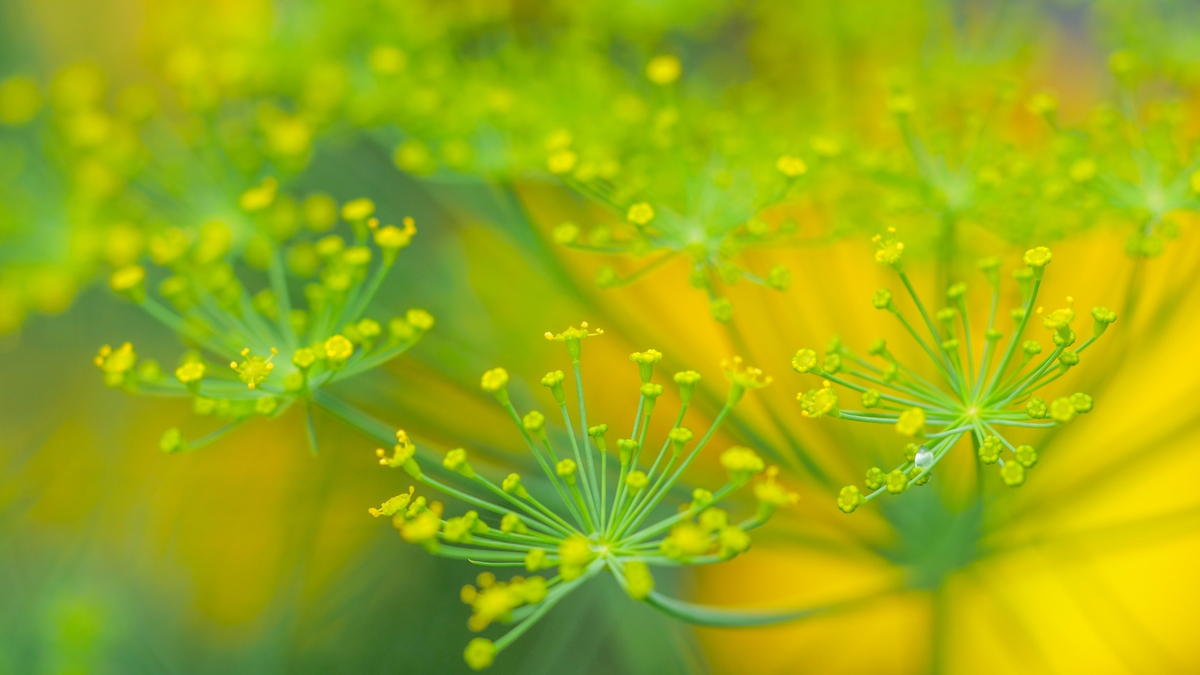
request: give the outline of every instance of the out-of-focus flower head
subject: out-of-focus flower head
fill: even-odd
[[[1029,100],[1029,111],[1043,119],[1052,132],[1052,149],[1056,170],[1055,184],[1076,210],[1092,212],[1093,217],[1119,222],[1129,228],[1125,252],[1136,259],[1159,256],[1168,242],[1179,237],[1183,214],[1200,212],[1200,156],[1194,150],[1198,135],[1188,122],[1183,102],[1163,95],[1152,72],[1148,71],[1134,51],[1118,50],[1109,55],[1108,68],[1115,82],[1115,100],[1100,105],[1078,124],[1069,124],[1059,117],[1054,97],[1043,91]]]
[[[759,247],[776,247],[799,244],[796,222],[788,218],[772,224],[761,213],[787,194],[791,182],[804,171],[796,169],[804,163],[797,158],[785,157],[780,161],[783,186],[768,200],[757,199],[755,186],[749,171],[730,172],[719,162],[711,163],[703,173],[689,180],[684,202],[678,207],[639,200],[621,209],[621,219],[593,226],[586,232],[573,223],[563,223],[553,231],[556,242],[572,249],[606,255],[632,258],[640,267],[622,277],[611,264],[601,267],[596,275],[596,283],[603,288],[622,286],[636,281],[663,265],[682,256],[691,266],[690,284],[708,295],[713,318],[724,323],[731,320],[733,310],[731,302],[721,294],[721,288],[744,281],[780,290],[788,290],[792,277],[786,266],[778,265],[757,272],[747,269],[737,260],[743,251]]]
[[[147,151],[140,136],[148,116],[134,101],[149,94],[136,84],[111,92],[105,73],[88,62],[66,65],[46,81],[26,74],[0,79],[0,244],[6,253],[0,261],[0,334],[17,331],[30,311],[56,315],[71,305],[77,290],[91,280],[99,267],[129,263],[141,252],[145,238],[137,224],[142,206],[128,196],[126,186],[147,168]]]
[[[150,270],[135,262],[114,271],[109,285],[176,333],[190,347],[173,372],[166,372],[154,361],[138,361],[130,346],[102,348],[96,359],[108,385],[147,395],[192,397],[196,413],[227,421],[226,427],[197,441],[186,441],[177,428],[163,435],[162,448],[166,453],[199,447],[254,416],[276,417],[295,403],[323,404],[321,388],[378,367],[406,351],[433,326],[433,317],[418,308],[382,323],[366,316],[375,294],[416,231],[411,218],[405,218],[400,226],[380,225],[371,202],[363,198],[343,204],[340,213],[355,234],[349,241],[338,234],[298,234],[295,228],[280,229],[265,216],[276,197],[274,178],[242,194],[241,205],[260,230],[236,252],[231,228],[219,221],[208,222],[194,234],[171,228],[151,238],[148,248],[154,265]],[[326,232],[338,215],[336,204],[316,208],[319,230]],[[245,275],[243,265],[259,272]]]

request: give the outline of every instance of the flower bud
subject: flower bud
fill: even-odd
[[[476,477],[473,469],[467,460],[467,454],[464,449],[458,448],[448,452],[444,458],[442,464],[446,469],[457,472],[469,479]]]
[[[633,452],[638,449],[639,445],[634,439],[618,439],[618,445],[620,462],[622,466],[628,465],[632,457]]]
[[[1023,261],[1032,271],[1035,279],[1041,279],[1044,272],[1044,267],[1051,262],[1052,257],[1051,252],[1047,247],[1037,247],[1026,251],[1023,257]]]
[[[526,414],[522,420],[523,428],[531,434],[540,439],[545,439],[544,425],[545,423],[545,417],[540,411],[534,410]]]
[[[662,354],[655,349],[650,349],[644,352],[635,352],[629,356],[630,360],[639,365],[639,374],[643,383],[649,383],[651,379],[654,364],[661,360]]]
[[[608,429],[608,424],[600,424],[588,428],[588,435],[593,438],[598,450],[602,453],[606,451],[606,442],[604,436]]]
[[[565,378],[563,371],[557,370],[546,374],[541,381],[542,385],[549,388],[556,401],[561,405],[565,404],[565,393],[562,384]]]
[[[682,450],[687,442],[693,439],[693,433],[688,429],[684,427],[676,427],[670,431],[668,435],[672,445],[672,449],[673,455],[678,455]]]
[[[681,401],[685,405],[689,404],[693,396],[694,392],[695,384],[699,382],[701,378],[700,374],[694,371],[689,370],[680,372],[675,374],[673,379],[679,387]]]
[[[842,488],[839,494],[837,501],[838,508],[845,513],[849,514],[856,510],[865,500],[856,486],[848,485]]]
[[[494,368],[485,372],[481,378],[481,388],[485,391],[492,393],[500,403],[507,406],[509,403],[509,398],[506,386],[509,379],[507,371],[502,368]]]

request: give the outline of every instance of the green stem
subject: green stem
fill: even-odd
[[[994,330],[999,301],[999,283],[993,289],[993,295],[985,337],[985,346],[978,373],[972,391],[972,399],[977,399],[981,393],[981,389],[988,373],[995,350],[994,348],[995,342],[987,338],[986,334]]]
[[[646,491],[640,495],[636,496],[628,512],[631,515],[636,514],[640,515],[642,509],[648,501],[651,494],[658,489],[665,478],[669,469],[675,458],[674,453],[664,467],[651,489]],[[647,479],[653,478],[656,471],[671,442],[669,435],[647,474]],[[688,404],[681,405],[681,410],[673,427],[672,431],[680,426],[688,408]],[[623,521],[618,527],[617,531],[621,532],[626,523]]]
[[[589,529],[593,529],[593,515],[598,513],[598,504],[595,500],[594,491],[589,486],[589,473],[583,459],[569,413],[564,403],[559,403],[560,410],[571,444],[577,467],[577,472],[586,492],[586,503],[580,499],[580,507],[584,512],[589,525]],[[575,486],[571,486],[574,490],[573,494],[578,498],[580,492]],[[583,432],[586,438],[586,427]]]
[[[600,493],[601,489],[596,479],[596,468],[594,455],[589,436],[586,409],[580,364],[578,360],[574,360],[573,365],[576,383],[577,395],[581,422],[580,437],[584,446],[583,454],[587,455],[589,483],[592,507],[595,512],[595,519],[602,521],[604,514]],[[566,410],[564,405],[564,416],[566,416]]]
[[[567,497],[570,492],[565,480],[560,481],[557,472],[557,466],[558,460],[547,437],[543,436],[541,440],[544,448],[550,458],[549,462],[544,461],[540,454],[536,455],[542,464],[543,470],[554,484],[562,501],[580,528],[586,531],[585,519],[580,511],[576,507],[573,500]],[[522,425],[521,429],[523,433],[527,433]],[[511,412],[515,415],[515,409]]]
[[[555,469],[549,466],[521,421],[520,416],[510,402],[506,400],[503,404],[537,462],[557,492],[560,498],[572,513],[573,517],[577,519],[577,524],[582,528],[583,524],[578,514],[574,513],[574,508],[559,481]],[[553,452],[549,453],[553,458]]]
[[[361,294],[355,301],[350,311],[344,315],[339,323],[339,328],[355,321],[367,308],[379,289],[390,270],[391,264],[382,260],[375,270],[366,288],[366,292]]]
[[[279,313],[277,320],[280,332],[290,349],[294,350],[299,347],[298,337],[291,322],[291,316],[292,306],[279,247],[275,246],[272,251],[272,256],[268,273],[271,286],[276,297]]]
[[[1041,279],[1035,278],[1030,296],[1026,303],[1023,316],[1006,349],[1004,356],[996,370],[992,374],[986,386],[986,391],[991,391],[993,387],[1007,368],[1025,327],[1033,310],[1033,306],[1040,288]]]
[[[940,362],[944,361],[945,367],[952,371],[953,365],[941,345],[941,339],[935,325],[923,305],[905,272],[898,270],[898,274],[913,300],[925,322],[927,327],[931,334],[935,344],[944,358],[940,361],[935,357],[935,362]],[[961,383],[956,375],[949,380],[952,387],[956,387],[961,395],[962,391]]]
[[[513,552],[499,551],[484,551],[439,544],[434,554],[443,557],[470,561],[477,560],[499,562],[515,562],[524,560],[525,554]]]
[[[917,407],[932,411],[939,412],[945,410],[930,403],[915,401],[880,392],[880,398],[911,407]],[[865,387],[854,384],[828,373],[822,373],[822,377],[845,387],[864,393],[869,390]],[[846,373],[886,387],[900,391],[902,390],[894,384],[886,382],[865,374],[850,370]]]
[[[176,333],[192,340],[203,346],[210,351],[228,361],[236,360],[239,355],[236,347],[227,342],[223,344],[217,343],[194,332],[183,318],[165,307],[153,299],[146,296],[139,304],[147,313]],[[221,335],[223,342],[225,336]]]
[[[604,530],[606,538],[610,536],[612,528],[616,523],[623,498],[626,476],[630,463],[622,462],[619,473],[617,485],[614,488],[614,497],[612,510],[608,519],[608,527]],[[641,394],[635,416],[635,420],[630,438],[634,439],[637,437],[645,402],[645,396]]]
[[[964,339],[967,357],[967,364],[965,370],[967,381],[965,389],[973,391],[974,387],[974,363],[971,331],[969,323],[967,308],[965,301],[959,302],[964,335]]]
[[[318,455],[319,448],[315,426],[315,421],[313,407],[313,401],[309,399],[305,401],[305,416],[306,422],[305,424],[306,438],[308,442],[310,453],[314,456]]]
[[[627,529],[632,529],[640,524],[645,518],[662,500],[694,459],[707,443],[733,407],[727,402],[717,416],[713,423],[700,441],[693,449],[658,492],[653,499],[648,501],[648,505],[644,510],[641,516],[633,520]]]
[[[360,360],[351,362],[334,374],[330,381],[342,380],[373,369],[399,356],[417,343],[414,341],[380,350],[370,356],[364,355]]]
[[[1025,377],[1005,391],[994,394],[988,398],[989,407],[1003,408],[1006,404],[1023,391],[1028,384],[1035,381],[1043,375],[1050,366],[1054,363],[1064,350],[1064,347],[1057,347],[1048,357]],[[992,403],[1001,397],[1005,397],[998,404],[992,405]]]
[[[475,478],[491,491],[507,501],[537,518],[546,526],[553,528],[568,536],[577,531],[572,528],[556,514],[542,506],[531,497],[530,501],[538,506],[540,510],[534,509],[517,498],[512,496],[477,474]],[[530,527],[536,525],[522,518]],[[538,527],[545,532],[544,527]]]
[[[572,590],[590,578],[603,567],[603,559],[593,562],[581,576],[559,586],[546,596],[532,613],[520,623],[494,643],[497,653],[501,651],[516,640]]]
[[[679,513],[631,535],[620,542],[622,546],[631,546],[668,530],[680,521],[694,517],[698,510],[691,507]],[[726,485],[714,492],[710,503],[714,504],[719,502],[734,490],[735,486],[731,484]],[[635,521],[634,526],[638,525]]]

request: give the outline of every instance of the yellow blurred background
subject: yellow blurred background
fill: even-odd
[[[1102,304],[1118,310],[1121,319],[1055,391],[1086,391],[1097,400],[1095,412],[1038,439],[1041,460],[1024,487],[1012,491],[991,474],[978,478],[970,447],[957,448],[929,488],[842,515],[836,492],[874,462],[896,461],[900,447],[891,431],[800,417],[795,393],[812,385],[787,366],[796,348],[823,346],[833,334],[860,350],[879,336],[898,346],[904,336],[869,304],[871,293],[889,280],[861,232],[821,246],[746,252],[750,266],[789,265],[794,282],[783,294],[742,282],[727,291],[736,309],[731,324],[713,322],[706,296],[688,287],[688,264],[668,265],[643,282],[603,291],[593,283],[600,260],[553,245],[555,225],[603,221],[598,209],[545,180],[423,180],[358,142],[322,145],[297,181],[347,200],[367,193],[385,208],[414,216],[422,230],[377,303],[392,312],[419,305],[437,316],[437,328],[407,356],[339,388],[338,392],[391,425],[404,427],[439,445],[517,453],[520,439],[477,386],[479,373],[500,364],[526,383],[513,389],[526,402],[547,397],[535,384],[541,373],[562,366],[562,353],[539,336],[585,319],[606,334],[585,344],[584,370],[596,419],[619,419],[636,405],[638,378],[626,355],[637,349],[660,349],[667,371],[693,367],[705,376],[690,425],[698,429],[718,411],[725,390],[718,363],[737,353],[776,379],[751,397],[717,441],[752,445],[781,464],[802,501],[756,534],[754,549],[732,562],[661,578],[660,588],[693,600],[728,607],[836,606],[824,615],[768,629],[693,629],[631,601],[606,578],[558,607],[493,668],[501,673],[1200,673],[1200,648],[1192,636],[1200,622],[1200,498],[1189,483],[1200,471],[1200,364],[1193,351],[1200,320],[1200,229],[1181,216],[1181,233],[1158,258],[1129,258],[1119,226],[1103,223],[1056,242],[1042,297],[1049,308],[1070,294],[1082,309]],[[468,564],[431,558],[365,511],[408,486],[376,463],[374,443],[327,414],[316,417],[321,452],[308,453],[300,414],[252,423],[202,451],[175,456],[158,452],[162,429],[191,422],[189,403],[127,396],[104,387],[90,361],[98,345],[135,339],[141,352],[168,357],[178,351],[175,337],[103,288],[81,282],[79,297],[57,316],[31,315],[19,331],[0,339],[0,673],[465,673],[460,651],[470,636],[457,590],[476,574]],[[47,74],[82,59],[101,66],[115,85],[144,78],[184,41],[263,50],[281,33],[304,31],[305,3],[11,0],[4,5],[0,74]],[[1081,116],[1102,94],[1103,49],[1076,32],[1078,3],[1066,3],[1049,48],[1033,56],[1036,85],[1060,92],[1062,116]],[[999,254],[1011,270],[1025,246],[966,223],[949,274],[969,281],[971,308],[986,312],[985,285],[972,266],[976,255]],[[814,92],[877,103],[884,95],[843,86],[839,69],[805,61]],[[834,229],[810,204],[778,206],[767,219],[797,216],[818,235]],[[815,27],[781,26],[754,46],[769,55],[773,42],[821,37]],[[929,255],[918,251],[913,276],[930,298],[938,279]],[[614,4],[634,17],[672,16],[679,3]],[[720,474],[714,458],[705,456],[688,479],[709,484]],[[484,17],[499,3],[463,2],[455,8]],[[888,59],[888,44],[876,44],[868,63]],[[343,27],[330,24],[322,38],[335,43]],[[816,17],[823,3],[803,3]]]

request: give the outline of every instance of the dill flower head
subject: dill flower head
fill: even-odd
[[[764,210],[783,200],[797,180],[806,173],[807,167],[799,157],[783,156],[777,161],[777,179],[783,183],[766,200],[756,196],[760,191],[749,171],[730,171],[720,162],[713,162],[687,182],[682,208],[674,208],[668,203],[635,202],[621,209],[620,221],[596,226],[585,232],[575,223],[563,223],[552,233],[556,242],[574,250],[631,257],[637,260],[653,257],[631,272],[622,276],[610,265],[602,266],[596,274],[596,283],[605,289],[631,284],[673,260],[684,259],[691,265],[690,284],[709,295],[711,316],[719,322],[730,322],[733,310],[729,300],[721,296],[720,289],[744,281],[784,291],[791,283],[791,273],[784,264],[755,272],[743,266],[737,259],[745,250],[758,247],[771,247],[795,243],[795,224],[790,219],[772,225],[761,215]],[[567,184],[585,190],[575,179]]]
[[[535,409],[522,416],[509,398],[507,370],[496,368],[483,373],[481,384],[506,410],[542,472],[530,482],[515,472],[498,481],[472,466],[466,451],[458,448],[445,454],[439,469],[448,482],[433,477],[417,462],[415,446],[402,430],[392,451],[376,450],[382,466],[400,467],[417,482],[460,500],[468,511],[449,517],[443,504],[415,495],[414,487],[369,511],[374,516],[389,516],[403,539],[439,556],[466,560],[488,568],[523,568],[524,573],[502,581],[490,570],[479,575],[474,585],[465,586],[460,597],[472,610],[467,626],[478,633],[495,623],[516,624],[498,639],[474,638],[463,653],[470,668],[481,669],[579,585],[604,572],[610,572],[631,597],[679,617],[678,602],[655,592],[651,567],[717,563],[734,557],[750,548],[749,531],[765,523],[779,507],[793,503],[797,497],[777,483],[778,471],[748,447],[730,447],[718,455],[729,482],[714,491],[694,489],[690,501],[680,498],[679,480],[747,389],[765,387],[771,379],[735,359],[725,367],[731,383],[729,399],[699,441],[682,423],[700,374],[686,370],[673,376],[682,402],[672,428],[655,452],[648,436],[649,421],[666,389],[653,381],[654,365],[663,357],[656,349],[631,354],[642,381],[630,436],[610,441],[610,425],[589,423],[580,368],[581,341],[596,334],[584,325],[545,337],[566,343],[577,402],[568,405],[564,371],[553,371],[540,380],[553,394],[564,429],[551,429],[544,414]],[[759,505],[754,514],[739,521],[720,506],[723,499],[750,483]]]
[[[1054,97],[1044,93],[1035,95],[1028,103],[1030,112],[1042,118],[1058,146],[1053,179],[1062,200],[1081,213],[1125,223],[1129,233],[1125,243],[1125,253],[1136,260],[1160,255],[1170,241],[1179,238],[1183,212],[1200,213],[1200,173],[1193,155],[1194,134],[1183,121],[1183,116],[1161,113],[1173,104],[1166,100],[1145,100],[1144,92],[1125,77],[1132,52],[1118,51],[1110,56],[1110,68],[1114,77],[1116,100],[1102,104],[1082,123],[1068,127],[1055,114]]]
[[[935,466],[965,437],[969,437],[982,464],[997,465],[1004,484],[1019,487],[1038,460],[1033,446],[1011,442],[1005,433],[1017,428],[1047,428],[1071,422],[1077,415],[1092,411],[1093,399],[1084,393],[1060,394],[1048,400],[1037,394],[1080,362],[1080,354],[1116,320],[1116,313],[1100,306],[1092,310],[1092,334],[1080,344],[1072,327],[1076,317],[1071,297],[1065,306],[1048,312],[1035,304],[1045,269],[1053,259],[1050,250],[1040,246],[1024,253],[1025,268],[1014,275],[1022,282],[1025,303],[1010,313],[1013,323],[1006,335],[999,310],[1000,297],[999,258],[984,259],[979,265],[992,289],[992,301],[978,358],[961,282],[948,288],[946,306],[931,316],[899,264],[903,246],[892,235],[886,242],[877,237],[880,248],[876,260],[895,269],[920,318],[912,322],[897,306],[890,290],[879,290],[871,301],[874,307],[892,314],[928,356],[938,374],[932,382],[895,358],[882,339],[871,345],[864,357],[834,339],[821,360],[813,349],[800,349],[791,361],[795,371],[823,377],[823,387],[798,395],[805,417],[836,417],[843,420],[892,426],[898,435],[910,440],[904,447],[905,461],[889,471],[875,466],[866,471],[865,492],[855,485],[843,487],[836,502],[846,514],[884,493],[899,494],[929,481]],[[840,407],[835,384],[853,392],[862,403],[862,411]],[[1050,348],[1033,339],[1022,340],[1030,323],[1048,331]]]
[[[0,251],[0,335],[19,330],[28,314],[56,315],[69,308],[79,290],[95,278],[97,269],[121,265],[136,257],[145,238],[138,217],[146,203],[130,196],[128,185],[145,179],[144,117],[125,106],[130,94],[142,91],[135,85],[111,92],[105,74],[94,65],[78,63],[66,65],[49,78],[27,75],[0,76]]]
[[[269,179],[244,193],[240,204],[259,225],[259,232],[235,253],[233,232],[222,222],[209,222],[193,234],[170,228],[149,240],[153,269],[134,262],[116,270],[109,279],[112,290],[132,300],[178,335],[189,347],[170,377],[154,361],[139,361],[131,345],[101,348],[95,359],[108,385],[147,395],[192,397],[195,413],[227,422],[220,430],[189,443],[176,428],[163,435],[162,449],[169,452],[198,448],[254,416],[277,417],[294,404],[302,401],[309,416],[309,439],[315,449],[310,406],[332,404],[323,387],[379,366],[410,348],[433,326],[433,317],[417,308],[384,323],[364,316],[401,250],[408,245],[416,230],[410,218],[398,226],[380,226],[370,200],[360,199],[345,204],[340,213],[355,234],[349,241],[338,235],[298,236],[294,230],[284,231],[256,219],[275,197],[276,182]]]

